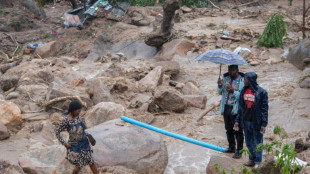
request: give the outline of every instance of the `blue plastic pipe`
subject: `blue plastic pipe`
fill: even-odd
[[[208,148],[218,151],[222,152],[222,151],[226,149],[224,148],[210,144],[200,141],[190,138],[177,134],[161,129],[144,123],[138,121],[124,116],[121,116],[121,120],[131,123],[135,125],[137,125],[162,134],[179,139],[187,142],[202,146]]]

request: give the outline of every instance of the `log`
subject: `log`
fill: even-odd
[[[260,2],[257,0],[255,1],[250,2],[243,4],[242,4],[237,7],[242,7],[246,6],[256,3]]]
[[[209,108],[200,113],[199,118],[196,120],[199,121],[207,114],[214,109],[220,105],[220,101],[219,101],[217,102],[216,102],[210,105]]]
[[[223,11],[220,7],[216,6],[212,1],[208,0],[207,0],[211,5],[217,9],[220,9],[218,10]]]

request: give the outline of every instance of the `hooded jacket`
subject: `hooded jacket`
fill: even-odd
[[[257,130],[260,130],[261,126],[266,127],[268,123],[268,95],[266,91],[257,84],[257,74],[253,72],[247,72],[249,73],[245,73],[245,77],[248,81],[250,86],[251,91],[253,92],[255,97],[254,105],[254,114],[252,122],[253,124],[253,128]],[[236,123],[241,123],[241,124],[243,128],[244,113],[246,106],[243,96],[247,88],[245,85],[244,87],[240,93],[239,100],[239,107],[237,116],[235,120]]]
[[[236,98],[236,100],[234,104],[233,103],[232,115],[237,115],[238,111],[239,103],[238,101],[240,93],[244,86],[244,74],[240,72],[239,73],[240,77],[241,75],[240,80],[239,89],[232,94],[232,96]],[[225,100],[225,93],[227,93],[226,89],[225,88],[225,84],[229,76],[229,73],[225,73],[223,76],[222,80],[222,84],[223,84],[221,88],[218,87],[218,93],[223,96],[222,97],[220,105],[220,110],[222,116],[224,114],[226,98]]]

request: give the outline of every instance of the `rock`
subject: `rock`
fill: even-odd
[[[260,65],[260,62],[259,62],[255,60],[251,61],[248,63],[252,66],[255,66]]]
[[[20,166],[11,164],[9,161],[1,160],[0,161],[0,174],[24,174],[24,172]]]
[[[16,87],[18,82],[20,78],[20,75],[19,74],[9,73],[5,73],[4,75],[0,76],[0,86],[3,91],[7,91],[11,89],[11,88],[15,88]]]
[[[87,127],[92,127],[105,122],[113,119],[120,118],[120,116],[124,115],[125,111],[124,107],[122,105],[111,102],[101,102],[94,106],[91,110],[87,111],[86,115],[84,116]]]
[[[151,66],[156,67],[161,66],[162,68],[162,70],[163,72],[172,76],[176,76],[179,72],[180,70],[180,66],[178,62],[174,61],[161,61],[157,62]]]
[[[272,173],[278,174],[282,173],[280,171],[280,167],[278,167],[276,168],[274,164],[275,163],[274,156],[272,155],[270,156],[264,156],[264,159],[262,163],[260,164],[258,169],[259,173],[259,174]]]
[[[21,2],[22,6],[23,6],[32,13],[33,13],[33,15],[37,18],[46,18],[46,14],[43,8],[39,8],[36,4],[35,1],[31,0],[24,0],[23,2],[22,0],[22,4]]]
[[[144,94],[138,93],[140,94],[137,94],[135,98],[130,102],[129,107],[130,108],[138,108],[142,106],[143,104],[148,103],[150,102],[152,94],[150,93],[149,95],[145,94]]]
[[[192,11],[192,9],[186,6],[182,6],[180,9],[185,13],[188,13]]]
[[[306,167],[305,167],[298,173],[303,174],[309,174],[310,172],[310,167],[308,166]]]
[[[10,134],[9,134],[6,126],[0,121],[0,140],[2,140],[6,139],[10,137]]]
[[[184,56],[186,56],[188,51],[195,47],[195,43],[185,39],[176,39],[164,44],[162,47],[161,51],[156,55],[154,59],[158,61],[168,61],[172,60],[175,55]]]
[[[206,169],[206,173],[209,174],[218,174],[217,170],[215,169],[215,165],[217,164],[221,166],[221,169],[223,169],[227,172],[229,173],[233,167],[234,169],[235,167],[235,173],[238,173],[240,170],[239,166],[241,165],[240,161],[237,160],[227,156],[222,156],[215,155],[211,156],[210,160]]]
[[[154,91],[156,87],[162,83],[163,74],[162,67],[160,66],[158,67],[157,67],[148,73],[144,78],[139,81],[139,91],[142,92],[147,92]]]
[[[52,145],[54,146],[50,146],[29,151],[22,154],[20,156],[18,160],[20,167],[25,171],[23,172],[31,174],[44,173],[48,174],[55,173],[72,173],[74,166],[69,163],[65,158],[66,154],[66,148],[62,145]],[[84,167],[80,173],[90,174],[89,169],[90,171],[89,167]]]
[[[27,97],[28,95],[35,101],[44,101],[46,99],[46,95],[48,92],[48,86],[46,84],[42,84],[38,83],[39,84],[26,85],[22,85],[18,86],[17,91],[18,91],[22,94],[25,94]]]
[[[129,169],[123,166],[106,166],[102,167],[98,169],[99,173],[100,174],[138,174],[137,172],[131,169]]]
[[[37,49],[36,47],[35,53],[39,55],[43,58],[46,58],[56,56],[60,50],[60,46],[58,42],[56,41],[52,41],[46,44],[42,45],[40,45]]]
[[[303,75],[307,75],[310,74],[310,66],[309,68],[305,68],[303,71]]]
[[[310,88],[310,76],[307,77],[303,80],[300,82],[299,81],[299,86],[302,88]]]
[[[4,73],[8,70],[19,65],[19,62],[18,61],[14,61],[14,62],[3,64],[1,67],[0,65],[0,70],[3,74]]]
[[[21,126],[22,122],[22,118],[21,111],[16,104],[12,103],[13,102],[8,102],[1,100],[0,101],[0,121],[9,129],[15,130],[20,128],[18,127]]]
[[[9,32],[9,31],[8,27],[4,24],[0,24],[0,31],[3,32]]]
[[[54,125],[59,125],[60,121],[64,118],[63,117],[60,113],[53,113],[52,115],[51,113],[49,120],[50,118],[51,123]]]
[[[173,88],[166,86],[161,86],[156,89],[154,97],[154,104],[155,104],[161,109],[166,111],[183,112],[185,109],[187,104],[183,96],[180,92]]]
[[[305,143],[302,138],[300,138],[296,140],[295,143],[295,150],[298,154],[299,153],[307,149],[305,145]]]
[[[103,77],[97,77],[99,78],[94,78],[88,81],[88,89],[93,90],[93,97],[91,98],[95,105],[101,102],[113,102],[114,100],[113,96],[111,95],[110,91],[114,82],[112,79]],[[111,88],[108,87],[109,83],[111,83]]]
[[[133,170],[140,174],[148,173],[151,174],[160,174],[164,172],[168,162],[168,155],[167,150],[165,144],[159,134],[153,132],[139,127],[131,124],[127,124],[120,120],[116,119],[101,124],[86,130],[96,139],[97,143],[93,148],[93,157],[98,167],[105,166],[114,166],[121,165]]]
[[[29,114],[24,114],[22,115],[22,119],[26,121],[38,121],[45,120],[49,118],[49,114],[47,113],[27,113]]]
[[[276,57],[270,57],[266,62],[269,64],[275,64],[285,61],[281,59],[282,58]]]
[[[30,132],[40,132],[43,128],[43,123],[42,122],[38,122],[38,123],[33,124],[35,125],[30,126]]]
[[[195,86],[192,82],[187,82],[182,89],[182,93],[185,95],[202,95],[202,93],[199,89],[199,88]]]
[[[184,95],[184,98],[188,105],[189,106],[195,107],[197,108],[204,109],[206,105],[207,101],[207,97],[203,95]]]
[[[310,38],[305,38],[296,45],[289,53],[287,57],[288,61],[298,68],[299,69],[303,70],[308,64],[307,65],[305,61],[304,63],[304,59],[309,58],[310,56]]]
[[[116,93],[122,93],[128,90],[128,86],[125,85],[121,83],[117,83],[113,85],[112,91]]]
[[[12,92],[8,94],[5,99],[8,100],[15,99],[19,97],[19,93],[17,92]]]

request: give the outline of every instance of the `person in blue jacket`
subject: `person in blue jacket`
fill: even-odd
[[[239,124],[241,123],[244,130],[246,146],[250,152],[249,161],[244,165],[257,168],[262,161],[262,150],[258,152],[254,149],[260,144],[263,144],[263,134],[265,133],[266,127],[268,123],[268,95],[266,91],[257,84],[257,74],[253,72],[249,72],[245,74],[244,81],[245,86],[242,90],[240,94],[239,103],[239,109],[237,117],[235,121],[234,130],[238,130],[240,126]]]
[[[243,148],[244,137],[242,128],[240,127],[238,131],[233,130],[239,106],[239,102],[238,101],[240,93],[244,86],[244,77],[243,79],[244,74],[240,72],[237,65],[229,65],[228,68],[228,73],[223,74],[223,79],[219,78],[218,83],[218,92],[222,97],[220,105],[220,111],[224,118],[224,122],[225,126],[227,139],[230,146],[222,152],[229,153],[235,153],[232,158],[241,158],[240,150],[244,149]],[[236,149],[236,140],[237,142],[237,152]]]

